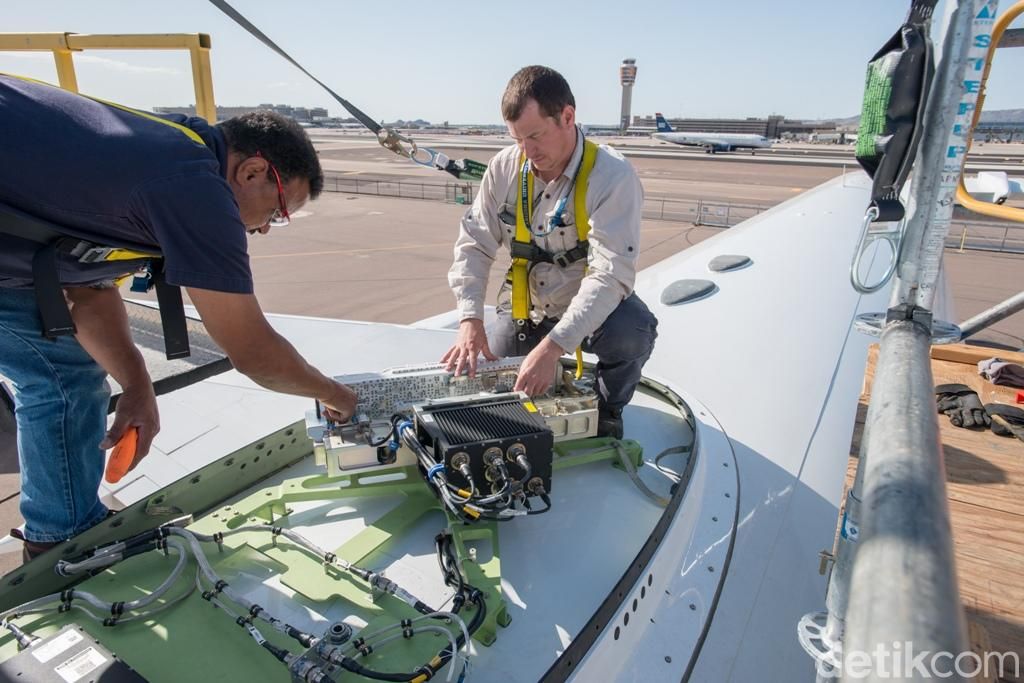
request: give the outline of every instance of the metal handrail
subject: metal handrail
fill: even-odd
[[[929,351],[932,337],[931,310],[939,277],[942,252],[952,216],[952,194],[962,172],[972,126],[969,114],[980,89],[975,82],[966,81],[968,64],[984,56],[982,36],[988,35],[997,4],[996,0],[960,0],[950,19],[924,117],[924,128],[910,193],[914,210],[907,223],[907,234],[894,285],[892,304],[882,333],[876,375],[866,422],[864,455],[858,466],[864,469],[859,537],[853,559],[844,647],[848,652],[875,652],[877,648],[910,641],[916,651],[962,653],[969,649],[958,589],[942,454],[939,438]],[[882,680],[877,669],[865,680]]]
[[[1024,292],[1019,292],[1013,296],[978,314],[966,320],[959,325],[962,339],[968,338],[996,323],[1024,309]]]
[[[1024,0],[1020,0],[1002,15],[998,19],[992,27],[991,39],[985,59],[985,64],[980,83],[976,106],[971,125],[971,130],[975,129],[980,119],[985,97],[985,88],[996,50],[1001,47],[1016,46],[1011,43],[1002,44],[1002,39],[1009,25],[1024,12]],[[977,200],[967,191],[962,174],[956,194],[957,200],[961,205],[970,210],[985,215],[1024,223],[1024,209],[994,204]],[[967,143],[968,149],[971,141],[968,136]]]
[[[75,93],[79,91],[72,53],[90,49],[115,50],[129,49],[172,50],[186,50],[190,53],[197,114],[211,123],[216,123],[216,107],[214,101],[210,56],[211,40],[208,34],[94,34],[57,33],[0,33],[0,51],[51,51],[54,57],[60,87]]]
[[[921,672],[889,668],[872,658],[909,642],[915,652],[950,653],[954,659],[969,648],[959,595],[929,352],[933,337],[932,305],[939,280],[942,256],[953,213],[953,196],[962,171],[972,127],[970,114],[980,87],[966,76],[968,63],[976,63],[985,55],[983,45],[995,15],[997,0],[958,0],[950,5],[952,10],[924,114],[908,204],[911,208],[899,257],[891,305],[884,318],[877,364],[854,484],[848,494],[826,599],[827,613],[806,615],[800,625],[801,644],[817,659],[819,679],[850,675],[858,680],[917,680]],[[941,671],[941,677],[962,681],[957,671]],[[869,667],[848,668],[855,660]]]

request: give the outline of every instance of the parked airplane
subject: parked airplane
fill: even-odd
[[[770,148],[773,142],[764,136],[751,134],[710,133],[706,132],[674,132],[661,113],[656,113],[657,132],[651,135],[656,139],[682,145],[703,147],[706,153],[727,152],[736,149],[748,148],[752,150],[759,148]]]

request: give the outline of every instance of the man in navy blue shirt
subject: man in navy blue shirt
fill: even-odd
[[[310,366],[267,322],[254,295],[246,236],[287,224],[289,215],[322,191],[323,173],[309,138],[296,122],[268,112],[256,112],[212,126],[198,118],[154,116],[74,94],[49,85],[0,74],[0,203],[63,228],[74,237],[107,246],[137,245],[162,255],[166,282],[184,287],[210,333],[240,373],[269,389],[319,399],[332,419],[347,420],[355,409],[355,393]],[[0,232],[0,372],[14,385],[22,482],[21,511],[25,521],[26,555],[30,557],[100,522],[108,512],[96,496],[104,460],[102,450],[112,447],[131,426],[139,431],[135,464],[147,453],[159,427],[156,399],[141,356],[132,341],[125,310],[114,280],[143,266],[144,259],[83,264],[71,254],[58,254],[57,272],[76,330],[74,336],[42,337],[32,264],[39,243]],[[123,388],[110,429],[106,429],[107,373]]]

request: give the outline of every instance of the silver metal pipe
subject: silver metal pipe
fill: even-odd
[[[863,482],[865,455],[867,439],[867,425],[861,436],[861,443],[854,483],[847,495],[842,517],[840,519],[840,532],[835,544],[834,559],[826,595],[826,605],[827,619],[823,635],[827,643],[840,644],[844,642],[849,604],[851,578],[857,549],[863,496]]]
[[[944,245],[951,222],[956,191],[966,155],[971,120],[987,51],[980,42],[973,40],[974,20],[987,5],[994,16],[997,2],[981,0],[960,0],[949,22],[922,122],[923,131],[914,168],[910,192],[910,211],[893,289],[893,305],[904,303],[932,311]]]
[[[942,255],[952,216],[955,194],[965,158],[987,45],[982,37],[991,30],[997,0],[959,0],[952,8],[922,124],[923,131],[910,190],[910,212],[899,259],[890,312],[916,318],[909,321],[893,315],[883,330],[855,490],[861,497],[858,540],[850,580],[843,645],[842,675],[867,681],[924,679],[936,676],[956,681],[963,680],[954,665],[957,656],[968,651],[965,622],[959,596],[930,361],[931,329],[927,328],[941,274]],[[897,666],[924,652],[931,670]]]
[[[1006,300],[970,318],[959,325],[961,332],[961,337],[965,339],[970,337],[989,326],[1010,316],[1024,308],[1024,290]]]
[[[945,468],[940,444],[929,353],[931,332],[916,322],[902,321],[893,323],[884,330],[866,423],[868,431],[863,473],[863,502],[856,556],[852,574],[844,646],[844,668],[848,669],[855,653],[890,652],[889,666],[874,660],[866,681],[915,679],[891,670],[893,649],[957,655],[968,650],[963,613],[959,597],[945,485]],[[940,659],[935,665],[953,670],[953,659]],[[962,680],[954,674],[945,680]]]

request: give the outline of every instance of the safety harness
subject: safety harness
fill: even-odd
[[[589,252],[589,217],[586,207],[586,197],[590,173],[594,166],[598,148],[594,142],[584,139],[583,153],[569,192],[573,192],[578,244],[567,252],[549,253],[533,243],[529,222],[533,215],[533,175],[524,154],[520,158],[520,170],[518,176],[520,198],[516,205],[516,230],[514,240],[511,245],[512,263],[505,280],[511,284],[512,317],[515,325],[515,342],[517,353],[523,354],[527,337],[527,325],[531,303],[529,283],[529,275],[535,263],[551,263],[565,269],[576,262],[586,258]],[[568,198],[568,192],[557,206],[553,220],[560,221],[564,205]]]
[[[170,360],[190,356],[186,321],[180,288],[165,281],[163,255],[151,246],[132,244],[119,239],[117,244],[101,244],[74,234],[73,230],[38,218],[8,205],[0,203],[0,232],[39,244],[32,258],[33,285],[44,337],[51,339],[76,332],[59,277],[58,254],[66,254],[85,264],[146,259],[146,276],[136,278],[132,291],[147,291],[155,286],[164,334],[166,357]],[[174,122],[121,105],[96,98],[89,99],[177,129],[198,144],[205,146],[205,142],[195,131]],[[21,80],[47,85],[41,81],[13,75]]]
[[[906,228],[905,209],[900,200],[900,193],[911,171],[923,130],[922,121],[934,71],[934,56],[929,34],[931,19],[937,0],[914,0],[907,20],[874,56],[868,65],[856,151],[856,159],[872,179],[871,201],[864,216],[860,240],[850,270],[851,284],[860,293],[872,293],[882,288],[895,273]],[[861,260],[871,243],[879,240],[887,242],[891,250],[891,260],[884,274],[873,283],[864,283],[861,274]]]
[[[899,200],[899,193],[910,172],[921,135],[921,123],[934,69],[934,60],[929,35],[929,25],[937,0],[915,0],[906,21],[868,63],[864,99],[856,149],[856,159],[873,179],[871,208],[876,215],[875,221],[900,221],[904,215],[904,208]]]

